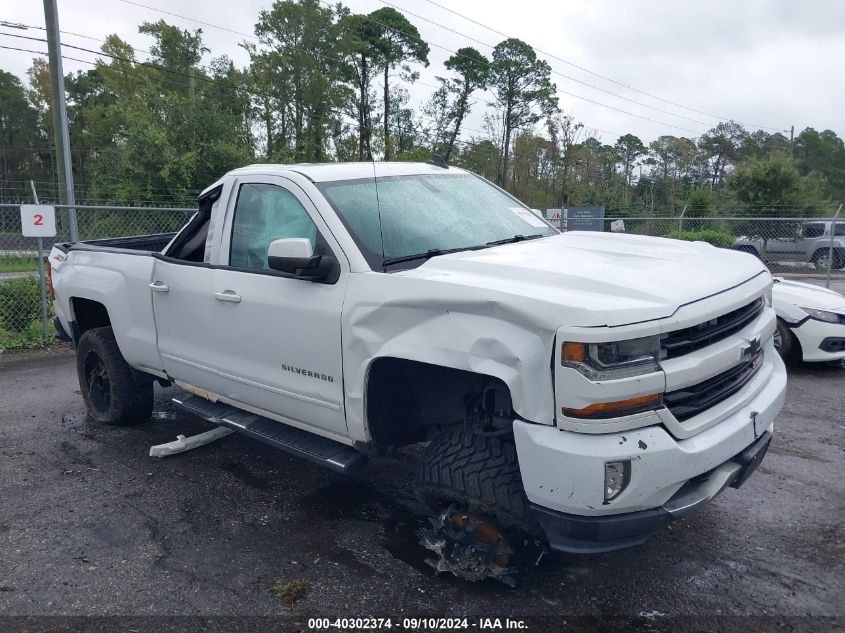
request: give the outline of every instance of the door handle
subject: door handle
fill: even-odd
[[[241,296],[234,291],[230,290],[223,291],[218,291],[213,294],[217,300],[228,302],[239,303],[241,300]]]
[[[165,293],[169,291],[169,287],[161,281],[154,281],[153,283],[149,284],[149,288],[154,292]]]

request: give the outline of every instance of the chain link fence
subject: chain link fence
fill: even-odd
[[[719,247],[740,250],[755,255],[765,262],[773,274],[802,275],[818,275],[845,278],[845,218],[770,218],[748,217],[643,217],[605,218],[605,231],[620,230],[628,233],[707,242]]]
[[[38,268],[38,239],[22,236],[20,206],[16,204],[0,204],[0,349],[31,346],[45,342],[45,328],[49,340],[54,334],[51,324],[46,329],[41,317],[41,298]],[[133,207],[90,205],[75,205],[79,240],[90,240],[124,236],[174,232],[183,226],[196,210],[191,208],[171,207]],[[69,209],[56,205],[56,238],[44,239],[44,254],[48,255],[53,243],[70,241]],[[52,315],[52,301],[47,297],[48,317]]]
[[[786,218],[722,217],[716,215],[707,217],[609,217],[604,219],[604,230],[680,239],[706,241],[718,247],[742,250],[760,257],[774,274],[820,276],[829,280],[845,280],[845,218]],[[0,349],[37,344],[44,342],[38,274],[37,239],[22,237],[19,204],[0,204]],[[196,210],[188,207],[132,207],[89,205],[75,205],[79,239],[84,240],[172,232],[181,228]],[[45,253],[49,253],[52,243],[70,241],[68,208],[57,206],[57,237],[44,242]],[[47,330],[51,337],[53,333],[51,326]]]

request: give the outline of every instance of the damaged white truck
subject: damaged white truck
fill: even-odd
[[[588,232],[560,233],[513,197],[476,175],[436,161],[424,164],[255,165],[230,172],[200,195],[198,213],[177,233],[55,245],[50,255],[58,329],[76,343],[80,386],[92,418],[120,425],[150,418],[154,382],[175,383],[186,391],[176,404],[200,417],[348,474],[388,449],[428,441],[416,474],[416,487],[439,516],[423,543],[440,555],[435,566],[469,579],[509,576],[514,533],[544,536],[553,550],[590,553],[641,544],[654,530],[708,502],[727,487],[740,487],[764,457],[785,395],[786,371],[771,341],[777,322],[771,306],[772,278],[756,257],[703,244],[632,235]]]

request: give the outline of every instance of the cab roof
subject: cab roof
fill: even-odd
[[[200,193],[200,198],[221,185],[227,178],[254,175],[283,175],[291,173],[301,174],[313,182],[318,183],[323,182],[371,178],[375,175],[380,178],[393,176],[416,175],[453,175],[470,173],[462,169],[451,166],[446,168],[423,162],[337,162],[333,163],[313,163],[279,164],[270,163],[254,164],[232,170]]]
[[[365,178],[410,175],[466,173],[462,170],[455,167],[446,168],[427,163],[417,162],[339,162],[335,163],[264,164],[254,164],[230,171],[227,175],[231,176],[284,174],[290,172],[302,174],[314,182],[361,179]]]

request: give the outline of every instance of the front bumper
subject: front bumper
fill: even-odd
[[[555,547],[569,551],[604,551],[641,543],[647,534],[680,514],[680,499],[687,499],[690,509],[706,502],[731,483],[744,479],[750,472],[741,474],[742,464],[736,459],[773,430],[773,421],[783,405],[786,389],[786,369],[770,344],[766,350],[766,359],[758,377],[730,399],[683,423],[674,422],[680,429],[671,432],[666,420],[655,414],[652,426],[600,434],[576,432],[520,421],[514,422],[514,434],[524,489],[541,525],[548,524],[549,539]],[[631,476],[627,487],[612,501],[604,502],[604,464],[611,461],[629,461]],[[700,432],[681,434],[691,423],[703,428]],[[578,542],[567,546],[566,539],[572,538],[573,530]],[[592,545],[582,542],[584,535],[591,535]],[[693,487],[700,498],[688,496]],[[692,486],[708,480],[707,486]]]
[[[799,325],[790,325],[793,333],[799,340],[804,361],[813,362],[835,361],[845,359],[845,347],[841,341],[845,341],[845,325],[838,323],[829,323],[810,318],[807,318]]]
[[[637,512],[605,516],[580,516],[561,513],[535,505],[531,505],[531,512],[546,534],[552,549],[572,553],[600,553],[642,544],[656,530],[704,505],[729,486],[739,488],[757,468],[768,450],[772,437],[772,431],[767,431],[743,452],[709,472],[686,483],[661,507]]]

